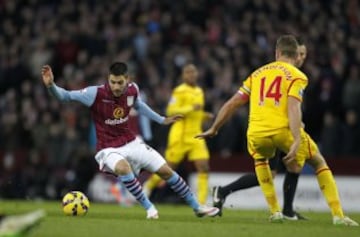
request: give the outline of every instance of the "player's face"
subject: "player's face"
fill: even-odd
[[[128,79],[127,81],[128,77],[123,75],[117,76],[110,74],[109,79],[108,77],[109,85],[114,96],[117,97],[121,96],[127,85]]]
[[[306,45],[299,45],[298,48],[298,56],[296,61],[295,64],[296,67],[300,68],[303,64],[306,58],[307,54],[307,50],[305,46]]]
[[[193,65],[188,65],[187,67],[186,65],[182,72],[182,77],[185,82],[191,85],[195,85],[197,81],[198,77],[198,72],[197,68]]]

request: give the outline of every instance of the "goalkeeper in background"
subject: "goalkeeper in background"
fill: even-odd
[[[193,162],[198,174],[197,177],[197,195],[200,204],[205,204],[208,196],[208,183],[209,161],[209,152],[205,141],[203,140],[194,139],[194,136],[202,131],[203,122],[214,117],[212,114],[204,111],[204,106],[205,102],[203,90],[197,85],[198,77],[198,71],[195,65],[191,64],[188,64],[183,67],[181,75],[183,82],[174,89],[172,93],[172,96],[167,108],[167,115],[169,116],[177,114],[182,114],[184,118],[174,123],[171,127],[169,134],[167,147],[165,153],[165,157],[169,165],[174,169],[187,157],[189,161]],[[154,188],[158,186],[161,180],[159,176],[153,175],[145,182],[144,186],[149,196]]]

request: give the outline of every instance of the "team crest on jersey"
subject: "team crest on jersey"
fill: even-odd
[[[123,118],[124,116],[124,109],[120,107],[116,107],[113,112],[113,114],[114,118],[119,119],[119,118]]]
[[[127,99],[127,104],[128,106],[132,106],[134,103],[134,96],[128,96]]]

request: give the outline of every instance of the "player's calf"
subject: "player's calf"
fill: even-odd
[[[213,188],[212,196],[213,202],[213,206],[218,208],[219,210],[219,216],[222,216],[222,211],[223,205],[225,201],[225,197],[222,193],[221,191],[221,187],[220,186],[216,186],[214,187]]]

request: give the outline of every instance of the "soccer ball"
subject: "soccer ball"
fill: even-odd
[[[81,216],[85,215],[88,211],[90,206],[90,203],[86,195],[79,191],[72,191],[68,193],[63,197],[62,201],[63,211],[65,215],[74,216]]]

